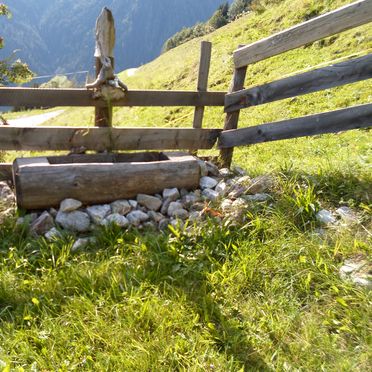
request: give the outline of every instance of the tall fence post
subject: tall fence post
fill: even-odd
[[[207,41],[201,41],[201,49],[199,69],[198,80],[197,88],[198,92],[205,92],[207,91],[210,66],[211,57],[212,43]],[[201,107],[195,107],[193,123],[193,128],[197,129],[202,128],[202,124],[203,120],[205,107],[203,106]],[[193,151],[192,154],[197,155],[197,151]]]
[[[114,58],[113,54],[115,42],[115,30],[114,19],[111,11],[105,7],[102,11],[96,22],[96,37],[95,60],[95,69],[97,81],[104,81],[113,77],[114,65]],[[95,112],[95,125],[99,127],[108,127],[112,126],[112,121],[113,109],[111,105],[103,107],[96,107]]]
[[[243,89],[247,70],[247,66],[245,66],[240,68],[236,68],[234,71],[233,78],[229,89],[229,93],[235,92]],[[224,131],[233,129],[237,129],[239,120],[240,110],[239,110],[226,114],[224,126]],[[231,165],[234,147],[231,148],[225,148],[220,151],[220,161],[224,167],[230,167]]]

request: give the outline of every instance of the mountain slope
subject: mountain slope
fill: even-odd
[[[130,67],[138,66],[151,60],[159,54],[164,41],[180,29],[208,19],[219,4],[221,0],[203,0],[202,2],[193,0],[163,0],[159,2],[151,0],[100,0],[96,1],[90,0],[77,1],[72,0],[56,1],[58,0],[47,1],[43,0],[30,2],[23,0],[10,0],[6,2],[13,14],[12,21],[1,20],[2,26],[1,34],[6,39],[6,47],[3,53],[7,56],[13,49],[20,49],[19,55],[39,74],[85,70],[92,68],[93,62],[95,20],[103,6],[108,6],[113,12],[116,22],[117,33],[116,56],[116,63],[119,70]]]

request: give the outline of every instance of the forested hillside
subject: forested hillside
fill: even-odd
[[[18,55],[28,62],[33,70],[39,74],[85,70],[91,68],[93,63],[94,33],[95,21],[102,7],[107,6],[112,10],[116,21],[117,35],[116,63],[119,70],[131,67],[135,67],[147,62],[154,58],[160,53],[163,43],[172,35],[183,27],[190,26],[209,18],[221,2],[220,0],[164,0],[160,1],[146,0],[83,0],[79,1],[69,0],[62,1],[52,0],[40,0],[36,1],[20,0],[7,0],[6,3],[13,14],[13,20],[1,19],[1,34],[7,42],[2,55],[9,55],[14,49],[19,49]]]

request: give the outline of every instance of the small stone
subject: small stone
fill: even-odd
[[[203,190],[202,195],[208,200],[213,201],[217,200],[220,196],[220,195],[217,191],[208,188]]]
[[[184,197],[189,193],[187,189],[183,188],[181,188],[180,193],[180,197],[182,198]]]
[[[170,226],[171,224],[174,228],[179,229],[183,229],[184,225],[184,222],[182,220],[178,219],[175,219],[170,221]]]
[[[137,201],[135,200],[129,200],[128,202],[133,209],[136,209],[138,205]]]
[[[215,190],[220,196],[224,196],[227,192],[228,188],[228,186],[225,181],[220,181],[215,188]]]
[[[46,211],[41,214],[41,216],[36,219],[31,225],[31,232],[37,235],[42,235],[46,233],[51,229],[54,227],[54,220],[52,216]]]
[[[246,192],[247,188],[243,186],[236,185],[232,191],[228,194],[228,197],[231,199],[236,199],[243,195]]]
[[[75,241],[71,249],[71,252],[75,252],[82,249],[86,248],[89,244],[94,244],[96,243],[96,239],[93,237],[88,237],[86,238],[80,238]]]
[[[372,289],[372,281],[366,278],[360,277],[356,277],[352,278],[353,283],[360,286],[366,287],[368,289]]]
[[[9,197],[13,198],[14,196],[14,194],[12,190],[6,182],[0,182],[0,199],[8,199]]]
[[[200,168],[200,173],[201,177],[208,176],[208,169],[206,163],[202,160],[198,160],[198,161]]]
[[[170,204],[172,201],[169,199],[165,199],[163,202],[160,212],[164,215],[167,214],[168,209]]]
[[[232,209],[235,210],[243,210],[247,208],[248,206],[247,202],[242,198],[237,198],[232,204]]]
[[[163,231],[167,229],[169,224],[170,224],[170,220],[166,218],[165,218],[161,220],[158,225],[159,230]]]
[[[90,218],[88,214],[84,212],[78,211],[74,211],[67,213],[59,211],[56,218],[56,222],[64,228],[64,229],[76,232],[85,232],[89,231],[90,227]]]
[[[202,213],[201,215],[200,211],[195,211],[191,213],[190,212],[189,219],[192,222],[196,222],[202,219]]]
[[[191,211],[202,211],[205,207],[205,203],[201,202],[197,202],[193,204],[192,205],[190,208]]]
[[[227,168],[223,168],[219,170],[220,175],[224,178],[229,178],[233,176],[233,172],[229,169]]]
[[[157,223],[158,223],[165,218],[163,214],[153,211],[149,211],[148,214],[151,219]]]
[[[248,201],[255,202],[263,202],[268,200],[272,197],[269,194],[265,193],[256,193],[258,194],[250,195],[244,195],[243,198],[244,199]]]
[[[81,202],[78,200],[69,198],[64,200],[60,203],[60,211],[63,212],[71,212],[78,209],[82,206],[82,202]]]
[[[137,210],[129,213],[126,217],[128,219],[129,223],[135,226],[139,226],[141,223],[146,221],[150,218],[149,215],[141,211]]]
[[[226,199],[222,201],[221,205],[221,209],[223,213],[227,213],[231,212],[232,208],[233,208],[232,206],[233,202],[231,200],[227,199]]]
[[[215,177],[220,177],[220,173],[218,167],[216,165],[209,161],[207,161],[206,164],[208,170],[208,174]]]
[[[358,222],[358,218],[351,208],[344,206],[339,208],[335,211],[335,212],[341,217],[344,222],[349,223],[356,223]]]
[[[199,201],[200,201],[200,194],[199,196],[194,193],[189,193],[189,194],[185,196],[182,200],[183,204],[187,207],[189,207],[193,204]]]
[[[132,209],[132,207],[128,201],[126,200],[118,200],[111,203],[111,210],[113,214],[117,213],[121,215],[125,215],[129,213]]]
[[[356,269],[354,266],[350,265],[343,265],[339,270],[341,278],[345,279],[345,278],[353,273]]]
[[[145,222],[143,225],[143,227],[147,229],[156,230],[157,228],[157,224],[153,221],[147,221],[149,222]]]
[[[111,206],[107,204],[105,205],[97,205],[89,207],[86,210],[88,214],[91,218],[94,223],[98,225],[101,224],[102,220],[111,213]]]
[[[54,240],[62,237],[62,235],[59,230],[57,230],[54,226],[53,228],[49,230],[49,231],[45,233],[45,237],[48,241],[52,241]]]
[[[324,224],[334,224],[336,221],[335,217],[334,217],[330,211],[323,209],[316,214],[316,219],[320,222]]]
[[[215,179],[211,177],[207,177],[201,177],[200,182],[200,187],[202,190],[207,189],[213,189],[218,183],[219,182]]]
[[[138,194],[137,197],[137,202],[141,205],[150,210],[156,211],[159,210],[162,204],[162,200],[161,200],[156,197],[144,194]]]
[[[129,222],[127,218],[122,215],[118,213],[114,213],[104,218],[106,219],[102,220],[101,225],[106,226],[112,225],[113,224],[123,228],[129,225]]]
[[[164,199],[168,199],[172,201],[175,201],[180,198],[180,194],[177,188],[173,188],[171,189],[164,189],[163,192],[163,197]]]
[[[189,216],[189,212],[184,209],[178,209],[173,213],[173,217],[177,219],[186,220]]]
[[[168,216],[173,217],[175,212],[178,210],[184,209],[183,208],[183,204],[179,202],[171,202],[170,204],[167,212]]]
[[[247,173],[243,168],[236,166],[233,168],[233,172],[238,175],[241,176],[245,176]]]
[[[274,181],[272,177],[268,175],[263,175],[252,179],[251,183],[248,188],[247,193],[254,194],[260,193],[264,193],[272,188],[274,184]]]
[[[49,213],[54,219],[57,215],[58,211],[54,208],[50,208],[49,211]]]

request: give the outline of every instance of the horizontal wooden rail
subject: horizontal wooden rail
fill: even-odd
[[[120,150],[162,150],[185,149],[211,149],[215,143],[220,132],[219,129],[168,128],[108,128],[86,127],[18,127],[4,126],[0,128],[0,149],[5,150],[28,150],[32,151],[61,150],[71,150],[77,148],[83,148],[87,150],[103,151]]]
[[[12,179],[12,164],[10,163],[1,163],[0,166],[0,181],[11,181]]]
[[[0,88],[0,106],[30,106],[41,107],[68,106],[87,106],[104,107],[108,105],[106,101],[93,98],[93,92],[85,89],[48,89],[26,88]],[[224,100],[225,92],[203,92],[181,91],[158,91],[152,90],[134,91],[128,91],[123,99],[110,101],[111,106],[209,106],[224,106]]]
[[[372,53],[366,56],[329,66],[301,74],[279,80],[270,83],[228,94],[225,98],[225,112],[233,112],[245,108],[296,96],[310,93],[338,86],[352,83],[358,81],[372,78]]]
[[[328,133],[332,133],[347,130],[368,127],[372,125],[372,104],[366,104],[364,105],[356,106],[349,108],[288,120],[251,127],[222,132],[219,139],[219,148],[227,148],[266,142],[314,135]]]
[[[367,23],[372,21],[372,0],[361,0],[297,25],[291,28],[251,44],[238,49],[234,53],[234,59],[235,67],[239,68],[268,58],[285,52],[305,45],[312,42]]]

